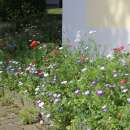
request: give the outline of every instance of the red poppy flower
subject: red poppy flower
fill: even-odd
[[[120,51],[124,50],[124,46],[120,46],[122,47],[112,49],[116,52],[122,52]]]
[[[36,40],[32,40],[31,44],[30,45],[31,48],[35,48],[38,44],[38,43]]]
[[[121,81],[120,79],[120,84],[122,84],[122,85],[127,83],[127,80],[126,79],[122,79]]]

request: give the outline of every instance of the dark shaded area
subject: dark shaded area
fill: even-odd
[[[47,14],[46,8],[47,10],[48,6],[47,4],[46,6],[46,0],[4,0],[0,0],[0,21],[2,21],[2,22],[0,26],[0,35],[2,35],[6,33],[10,33],[19,32],[23,31],[23,27],[28,26],[26,25],[37,26],[39,30],[44,32],[45,34],[43,35],[48,35],[48,38],[43,40],[45,40],[45,42],[60,42],[61,40],[61,30],[62,16],[57,14]],[[62,4],[62,0],[59,0],[59,5],[61,8]],[[50,8],[52,8],[51,6]]]

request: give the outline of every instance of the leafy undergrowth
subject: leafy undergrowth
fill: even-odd
[[[72,52],[68,49],[64,47],[59,48],[55,48],[51,51],[48,50],[48,46],[44,44],[40,44],[37,40],[31,40],[27,45],[30,49],[29,51],[31,55],[29,58],[25,57],[18,61],[12,59],[10,60],[4,60],[0,62],[0,86],[5,89],[10,90],[16,91],[21,94],[32,99],[35,105],[38,110],[41,118],[40,123],[43,120],[51,126],[53,130],[105,130],[130,130],[130,123],[129,125],[130,118],[130,95],[129,91],[130,77],[130,60],[129,62],[130,54],[125,51],[123,47],[114,49],[112,54],[106,56],[98,57],[100,56],[93,57],[90,55],[89,48],[85,47],[80,52],[79,50]],[[30,109],[24,109],[21,113],[22,118],[25,122],[30,123],[36,111],[29,108]],[[31,112],[32,116],[28,116]]]

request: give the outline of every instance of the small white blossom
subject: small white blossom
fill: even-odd
[[[2,63],[4,62],[0,61],[0,65],[4,64]]]
[[[105,70],[105,67],[103,66],[99,68],[101,69],[99,70]]]
[[[81,71],[81,72],[85,72],[87,69],[88,68],[83,68]]]
[[[119,74],[115,74],[112,76],[116,78],[118,75]]]
[[[62,81],[61,84],[63,85],[67,84],[67,81]]]
[[[49,74],[48,73],[44,73],[44,77],[48,77]]]
[[[52,115],[48,114],[46,116],[47,118],[51,118],[49,117]]]
[[[60,47],[59,50],[63,50],[63,47]]]
[[[23,85],[23,82],[19,81],[18,85],[21,86]]]
[[[89,33],[90,34],[96,33],[96,30],[90,30]]]
[[[74,41],[74,42],[78,43],[82,40],[81,39],[80,31],[77,31],[75,40]]]
[[[107,58],[112,60],[114,58],[113,54],[109,54],[106,56]]]

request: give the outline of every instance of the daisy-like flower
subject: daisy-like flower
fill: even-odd
[[[63,50],[63,47],[60,47],[59,50]]]
[[[103,66],[99,68],[101,69],[99,70],[105,70],[105,67]]]
[[[40,100],[39,100],[36,102],[38,107],[41,108],[43,108],[44,104],[45,103]]]
[[[115,78],[119,75],[116,73],[114,74],[113,75],[114,79]]]
[[[21,86],[23,85],[23,82],[21,81],[19,81],[18,85]]]
[[[44,73],[44,77],[48,77],[49,74],[48,73]]]
[[[63,85],[67,84],[67,81],[62,81],[61,84]]]
[[[111,60],[114,58],[113,54],[108,54],[106,57]]]
[[[57,98],[55,99],[54,100],[54,104],[56,104],[60,102],[60,100],[61,99]]]
[[[127,90],[129,89],[125,88],[120,91],[123,93],[127,93],[129,91]]]
[[[90,95],[91,93],[91,91],[89,90],[85,90],[87,91],[83,92],[83,95]]]
[[[79,43],[81,40],[81,34],[80,33],[82,32],[78,31],[77,31],[75,40],[74,41],[74,42]]]
[[[97,30],[90,30],[89,33],[91,35],[97,32],[95,31]]]

